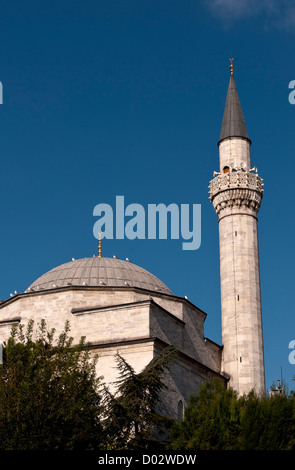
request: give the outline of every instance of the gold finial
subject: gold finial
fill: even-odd
[[[234,58],[230,58],[230,72],[232,76],[234,72],[233,59]]]
[[[99,235],[99,239],[98,252],[98,257],[102,257],[102,250],[101,237],[101,233],[97,234]]]

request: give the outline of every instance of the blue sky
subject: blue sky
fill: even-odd
[[[267,388],[282,375],[290,389],[294,389],[295,366],[288,363],[289,342],[295,338],[294,317],[294,244],[293,173],[295,106],[288,103],[289,82],[295,79],[294,52],[295,1],[261,1],[258,6],[251,0],[219,0],[97,1],[51,0],[22,2],[18,0],[1,4],[0,27],[0,80],[3,85],[3,103],[0,107],[0,148],[1,168],[0,297],[3,301],[14,291],[22,292],[40,275],[58,265],[76,258],[97,254],[97,241],[93,235],[95,204],[106,203],[114,206],[116,195],[124,195],[126,204],[135,202],[146,207],[150,203],[202,204],[202,243],[197,251],[183,251],[180,240],[103,240],[103,254],[130,260],[157,275],[176,295],[184,296],[206,312],[205,335],[221,345],[221,337],[218,228],[217,218],[208,198],[208,184],[218,166],[218,142],[229,77],[229,58],[234,57],[235,78],[252,146],[251,157],[265,183],[265,194],[259,216],[259,232],[266,377]]]

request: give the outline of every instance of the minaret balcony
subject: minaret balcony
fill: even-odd
[[[239,170],[237,171],[232,171],[228,173],[224,174],[220,174],[210,181],[209,188],[210,200],[212,200],[217,193],[230,189],[234,189],[241,188],[250,189],[258,192],[262,194],[263,192],[263,178],[259,177],[257,173],[253,173],[250,171]]]

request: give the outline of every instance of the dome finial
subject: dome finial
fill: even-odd
[[[230,58],[230,74],[233,75],[234,73],[233,58]]]
[[[101,233],[97,234],[99,235],[99,239],[98,252],[98,257],[102,257],[102,248],[101,237]]]

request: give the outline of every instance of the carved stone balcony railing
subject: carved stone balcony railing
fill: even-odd
[[[248,171],[237,171],[235,172],[231,172],[223,175],[219,175],[210,181],[209,188],[210,199],[212,200],[215,195],[221,191],[232,189],[240,188],[251,189],[263,193],[263,180],[259,176]]]
[[[237,210],[245,212],[246,210],[250,214],[257,215],[260,207],[263,194],[263,180],[256,174],[245,171],[236,171],[223,175],[219,175],[210,181],[209,189],[210,199],[219,218],[223,216],[232,213]]]

